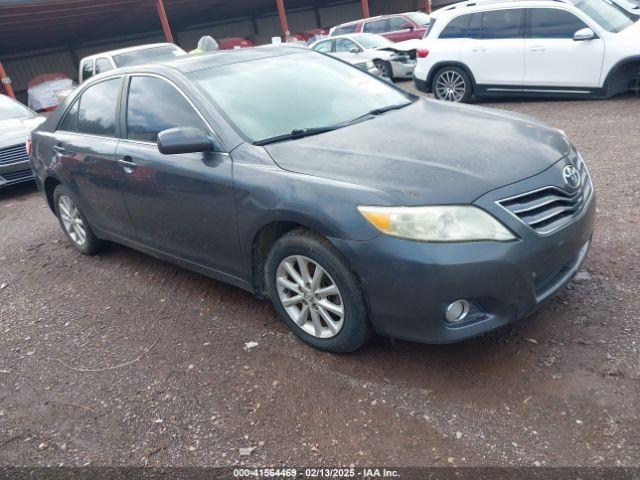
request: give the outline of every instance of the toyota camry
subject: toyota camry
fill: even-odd
[[[455,105],[416,97],[343,62],[312,51],[285,47],[247,49],[174,60],[170,63],[113,70],[85,82],[32,134],[31,161],[39,188],[72,245],[83,254],[94,254],[107,242],[116,242],[269,298],[280,316],[298,337],[317,348],[336,353],[358,349],[372,334],[420,342],[447,343],[463,340],[528,316],[569,282],[585,259],[594,227],[595,193],[584,160],[564,134],[530,117],[473,106]]]

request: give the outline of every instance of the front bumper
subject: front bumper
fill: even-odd
[[[0,165],[0,188],[11,185],[33,180],[34,177],[28,160],[13,163],[6,165]]]
[[[541,236],[515,218],[501,218],[521,239],[511,242],[427,243],[409,241],[382,235],[368,242],[354,242],[332,239],[349,260],[354,270],[359,274],[365,290],[372,324],[377,333],[394,338],[427,343],[450,343],[460,341],[498,328],[527,316],[562,289],[578,271],[587,254],[595,222],[595,195],[592,195],[579,218],[553,235]],[[459,324],[448,323],[444,318],[444,310],[449,303],[459,299],[470,300],[477,313]]]
[[[414,61],[407,62],[391,61],[391,65],[393,72],[393,78],[399,78],[408,79],[413,77],[413,73],[416,67],[416,62]]]

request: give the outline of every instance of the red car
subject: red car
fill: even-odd
[[[377,16],[346,23],[333,27],[330,31],[329,36],[340,35],[350,33],[372,33],[381,35],[392,41],[396,42],[414,39],[421,39],[427,30],[430,20],[430,16],[426,13],[417,11],[399,14]]]
[[[248,48],[255,47],[255,44],[248,40],[243,38],[231,37],[229,38],[218,39],[217,42],[219,46],[219,49],[224,50],[231,50],[241,48]]]

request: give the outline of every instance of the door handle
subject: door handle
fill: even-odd
[[[472,52],[484,52],[487,50],[483,47],[474,47],[472,50]]]
[[[545,47],[541,46],[533,46],[528,49],[532,52],[542,52],[546,51]]]
[[[56,151],[56,154],[62,154],[66,153],[66,149],[63,147],[59,145],[56,145],[52,147],[55,153]]]
[[[117,160],[117,163],[122,166],[124,170],[128,173],[131,173],[137,166],[137,165],[132,159],[130,156],[126,156],[122,158]]]

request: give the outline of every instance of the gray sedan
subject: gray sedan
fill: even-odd
[[[595,195],[585,162],[563,133],[534,119],[511,113],[420,99],[344,63],[303,48],[255,48],[176,60],[166,65],[142,66],[108,72],[81,85],[33,136],[32,164],[39,188],[72,245],[83,254],[95,254],[106,241],[117,242],[266,297],[296,335],[318,349],[347,353],[361,347],[372,333],[423,342],[454,342],[491,330],[528,315],[570,281],[588,253],[595,217]]]

